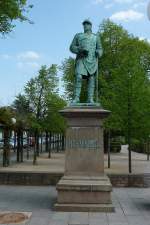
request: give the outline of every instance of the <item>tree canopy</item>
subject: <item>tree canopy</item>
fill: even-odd
[[[15,26],[14,21],[18,20],[21,21],[25,21],[32,22],[27,18],[26,14],[29,10],[29,9],[33,7],[32,5],[27,5],[27,0],[0,0],[0,32],[2,35],[7,34],[12,31]]]
[[[38,71],[38,75],[28,81],[24,88],[25,92],[23,95],[19,94],[13,102],[12,106],[16,113],[17,120],[20,125],[19,121],[23,121],[22,125],[23,125],[31,130],[39,132],[40,131],[57,132],[61,132],[65,129],[65,124],[63,118],[59,115],[58,111],[64,107],[66,103],[58,94],[58,77],[57,73],[58,69],[57,70],[57,65],[53,64],[49,67],[45,66],[41,66],[40,70]]]

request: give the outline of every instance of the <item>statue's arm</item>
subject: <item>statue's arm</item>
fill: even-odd
[[[100,38],[99,34],[98,36],[97,34],[97,38],[96,51],[99,58],[102,56],[103,52],[102,44]]]
[[[79,48],[77,39],[77,35],[74,36],[76,37],[74,37],[72,42],[70,46],[70,51],[73,53],[78,54],[79,52]]]

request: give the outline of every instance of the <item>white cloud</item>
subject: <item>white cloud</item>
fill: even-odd
[[[136,8],[139,4],[139,6],[142,5],[146,4],[145,1],[146,0],[111,0],[115,3],[124,4],[132,4],[134,6],[135,4]]]
[[[117,4],[124,5],[126,4],[127,6],[127,4],[131,6],[129,7],[133,7],[135,9],[142,7],[145,7],[147,3],[146,4],[145,0],[91,0],[92,3],[96,5],[101,4],[103,4],[106,9],[111,8],[113,6]]]
[[[145,15],[137,11],[131,9],[126,11],[121,11],[113,14],[110,18],[112,20],[117,20],[126,22],[131,21],[139,20],[143,18],[144,16]]]
[[[137,0],[114,0],[114,2],[122,4],[131,3],[135,2]]]
[[[17,67],[22,70],[34,69],[38,69],[40,66],[39,59],[41,59],[41,55],[38,53],[34,51],[26,51],[24,52],[23,52],[17,55]]]
[[[18,54],[17,58],[23,60],[37,60],[41,57],[40,56],[37,52],[33,51],[28,51]]]
[[[40,67],[40,65],[36,62],[19,62],[18,61],[17,66],[19,69],[24,69],[25,67],[25,69],[29,68],[36,69]]]

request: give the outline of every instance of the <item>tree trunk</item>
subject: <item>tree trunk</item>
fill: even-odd
[[[37,130],[36,141],[36,148],[37,156],[39,156],[39,134]]]
[[[16,146],[17,142],[17,134],[15,130],[14,133],[14,152],[16,152],[16,148],[17,144]]]
[[[41,142],[40,145],[41,143],[40,150],[41,154],[43,151],[43,133],[41,133]]]
[[[62,138],[62,149],[64,152],[65,148],[65,137],[63,133]]]
[[[21,145],[20,146],[21,160],[22,163],[23,161],[23,131],[21,129],[20,141]]]
[[[10,138],[9,135],[10,137],[9,133],[9,129],[8,128],[4,128],[4,145],[3,149],[4,147],[3,152],[3,166],[5,167],[9,166],[10,162],[10,153],[9,138]]]
[[[50,131],[49,136],[49,149],[48,147],[49,151],[48,158],[51,158],[51,136],[52,136]]]
[[[17,131],[17,162],[20,162],[20,155],[21,141],[21,132],[19,128]]]
[[[28,131],[27,134],[27,160],[29,159],[29,155],[30,141],[30,137],[29,139],[30,136]]]
[[[45,147],[45,151],[48,152],[48,143],[49,145],[48,140],[48,132],[46,130],[46,134]]]
[[[35,143],[34,147],[33,160],[33,165],[36,165],[37,163],[37,150],[36,152],[37,144],[37,132],[35,130],[35,136],[34,134],[35,138]]]
[[[60,142],[59,138],[60,138],[58,133],[57,135],[56,133],[56,150],[58,154],[59,150],[59,140]]]

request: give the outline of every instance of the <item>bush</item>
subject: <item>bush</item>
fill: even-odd
[[[132,151],[140,153],[146,153],[145,145],[144,144],[141,140],[134,139],[132,140],[131,149]]]

